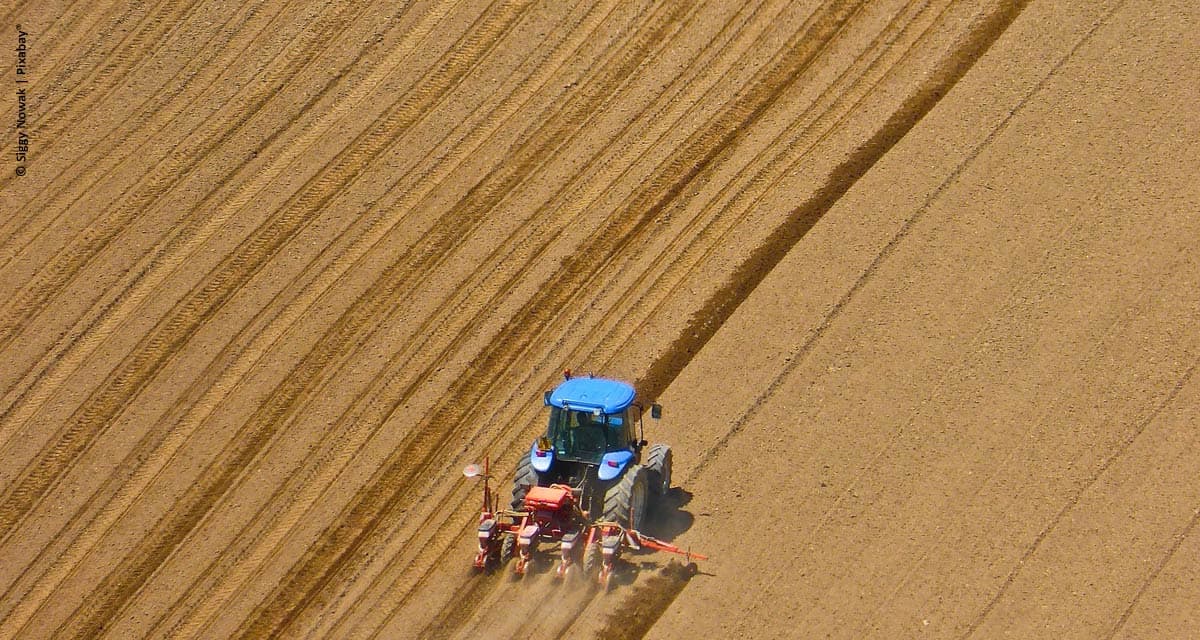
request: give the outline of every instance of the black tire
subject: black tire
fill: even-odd
[[[524,455],[520,460],[514,476],[511,506],[512,510],[522,510],[524,505],[524,499],[530,487],[539,485],[540,479],[539,475],[535,469],[533,469],[529,455]]]
[[[644,465],[649,473],[650,490],[657,497],[665,496],[670,491],[672,479],[673,457],[670,447],[664,444],[657,444],[650,447],[647,451]]]
[[[589,545],[585,548],[582,565],[584,577],[589,580],[594,580],[599,572],[602,561],[602,552],[599,543],[594,543]]]
[[[648,496],[648,473],[644,467],[635,464],[628,467],[622,477],[606,491],[603,515],[603,521],[615,522],[625,528],[636,528],[645,519]]]
[[[503,533],[502,538],[498,561],[498,567],[502,568],[514,557],[517,538],[515,534],[509,533]]]

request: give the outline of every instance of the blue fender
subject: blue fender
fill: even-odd
[[[536,441],[531,445],[530,455],[531,465],[537,472],[542,473],[548,472],[553,462],[554,456],[553,449],[539,452]]]
[[[634,455],[632,451],[618,451],[604,454],[601,461],[598,473],[599,479],[603,481],[609,481],[619,476],[630,461],[633,459]]]

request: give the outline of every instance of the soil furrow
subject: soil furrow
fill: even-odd
[[[65,100],[72,94],[72,87],[81,87],[88,78],[96,75],[96,69],[114,54],[116,49],[114,33],[121,25],[132,24],[131,30],[141,24],[155,7],[115,3],[98,7],[92,3],[73,0],[69,7],[56,13],[53,21],[46,31],[29,34],[35,37],[39,53],[38,63],[34,69],[38,85],[47,87],[46,99],[55,93],[61,94]],[[0,178],[0,192],[4,191],[16,177],[10,174]],[[15,8],[7,17],[5,24],[18,24],[17,14],[26,14]],[[15,128],[6,124],[4,130],[8,132]],[[44,103],[53,106],[62,102]],[[51,93],[54,88],[62,90]],[[140,17],[134,17],[141,10]],[[112,47],[105,52],[105,46]]]
[[[169,41],[170,34],[178,30],[204,2],[200,0],[163,0],[144,13],[135,25],[102,57],[89,64],[77,65],[85,68],[82,73],[76,73],[76,67],[67,69],[56,79],[48,83],[49,87],[63,86],[70,87],[62,99],[40,106],[37,118],[39,137],[47,140],[46,147],[40,153],[54,147],[54,142],[66,138],[77,114],[92,111],[100,101],[117,91],[121,85]],[[91,52],[111,41],[111,33],[126,20],[131,12],[109,24],[109,32],[102,36],[94,33],[91,48],[81,60],[89,60]],[[38,220],[35,209],[24,208],[26,215],[19,218],[26,227],[30,221]],[[5,175],[0,188],[8,186],[7,181],[15,179]],[[0,264],[0,270],[9,262],[5,258]],[[0,245],[0,252],[7,253],[5,245]]]
[[[72,544],[67,555],[74,555],[76,560],[60,564],[57,560],[54,572],[60,576],[53,583],[60,582],[63,568],[77,562],[80,549],[89,548],[136,496],[149,480],[163,467],[187,436],[192,433],[236,382],[241,379],[267,347],[276,341],[304,310],[333,285],[335,280],[347,269],[346,260],[356,261],[361,258],[368,247],[378,240],[383,232],[363,232],[352,248],[317,278],[317,282],[300,297],[287,304],[289,308],[272,321],[267,330],[254,337],[252,345],[234,359],[229,356],[219,357],[209,368],[220,373],[220,379],[170,431],[167,442],[159,449],[160,436],[148,445],[146,438],[129,457],[129,464],[136,466],[143,460],[148,460],[127,483],[121,484],[120,478],[112,480],[120,485],[120,494],[104,511],[97,526],[90,525],[83,536],[89,541]],[[496,131],[497,121],[484,126],[472,128],[466,144],[473,146]],[[506,119],[517,109],[516,95],[508,97],[497,111]],[[403,194],[420,199],[419,192],[405,189]],[[216,374],[205,374],[196,384],[202,384],[204,379],[212,379]],[[467,155],[469,150],[454,150],[457,157]],[[393,227],[401,223],[394,219],[389,222]],[[396,205],[403,209],[411,208],[411,201],[409,205]],[[390,208],[387,204],[378,207],[383,210]],[[174,419],[166,422],[174,425]],[[199,395],[198,391],[188,395]]]
[[[321,208],[335,193],[353,180],[359,170],[385,149],[464,76],[507,32],[528,5],[523,2],[509,2],[489,9],[426,79],[413,93],[405,97],[380,125],[362,135],[288,207],[284,225],[279,231],[272,230],[257,243],[262,247],[238,253],[266,259],[282,241],[294,234],[305,218]],[[241,470],[273,436],[272,424],[251,418],[248,429],[234,439],[237,443],[227,466],[216,475],[206,477],[203,483],[190,489],[164,521],[160,522],[144,542],[147,552],[130,556],[99,585],[93,598],[73,614],[65,627],[74,635],[90,636],[130,598],[208,510],[206,506],[223,494]],[[284,401],[264,404],[256,413],[257,417],[287,414],[290,409]],[[275,398],[295,397],[304,391],[304,382],[284,382],[286,391]],[[218,280],[204,288],[216,291],[223,281],[218,275]]]
[[[335,108],[324,112],[313,121],[306,124],[287,150],[272,154],[272,161],[252,174],[249,180],[238,185],[234,193],[222,202],[219,187],[211,188],[191,214],[127,274],[114,298],[91,310],[25,375],[15,398],[5,397],[7,404],[0,415],[0,444],[7,440],[13,429],[27,421],[71,372],[75,371],[86,357],[144,302],[148,296],[190,256],[305,154],[338,121],[359,106],[372,88],[377,88],[395,67],[399,60],[411,54],[417,43],[432,26],[435,20],[426,20],[379,65]],[[303,59],[305,68],[312,68],[320,60],[313,52],[327,45],[319,31],[299,42],[307,44],[299,53],[285,58],[270,74],[296,70],[296,62]],[[255,120],[249,117],[230,129],[223,123],[213,123],[212,131],[221,133],[217,145],[235,140],[255,126]],[[331,77],[319,91],[312,93],[300,107],[299,114],[306,114],[338,87],[338,77]],[[273,83],[270,90],[258,95],[258,114],[271,102],[259,100],[274,95],[275,89],[294,76],[289,75]],[[275,130],[262,144],[263,149],[272,151],[285,132]],[[361,50],[353,66],[362,62],[367,50]],[[221,183],[230,182],[235,175],[229,174]],[[444,13],[425,14],[436,18]],[[217,147],[210,146],[205,156]]]
[[[174,351],[254,273],[327,202],[357,175],[358,170],[388,146],[387,134],[394,138],[406,131],[421,113],[455,85],[494,42],[486,38],[500,35],[494,22],[483,22],[484,26],[468,36],[460,49],[450,54],[434,73],[411,94],[404,97],[375,129],[364,132],[299,193],[295,196],[232,255],[225,258],[213,277],[176,305],[175,310],[157,323],[156,327],[123,362],[107,384],[96,390],[55,439],[54,445],[22,472],[21,480],[0,505],[0,530],[8,534],[17,521],[100,432]]]
[[[146,215],[174,189],[197,170],[214,150],[248,136],[261,112],[291,79],[312,66],[331,38],[335,38],[349,23],[348,11],[344,5],[327,14],[301,37],[274,57],[275,64],[254,76],[264,81],[249,84],[245,96],[222,109],[223,117],[200,122],[171,150],[166,161],[158,164],[148,177],[121,194],[118,204],[107,214],[90,224],[86,234],[73,240],[7,303],[0,327],[0,349],[16,339],[48,302],[78,279],[88,266],[137,219]],[[114,165],[103,175],[95,176],[91,186],[83,190],[63,212],[71,208],[121,165]],[[201,202],[179,226],[196,225],[192,220],[206,216]],[[224,168],[226,172],[209,193],[216,192],[241,166],[235,165]],[[254,13],[245,11],[237,28],[244,28]],[[235,60],[240,53],[215,49]],[[259,29],[269,29],[277,14]]]

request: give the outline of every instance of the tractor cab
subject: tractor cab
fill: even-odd
[[[546,433],[534,444],[531,454],[532,466],[540,472],[547,472],[555,461],[578,463],[591,467],[599,467],[602,481],[617,476],[625,465],[636,457],[640,448],[632,417],[638,413],[638,407],[633,404],[635,393],[633,387],[623,382],[601,378],[581,377],[567,379],[555,389],[546,394],[545,401],[550,410]]]
[[[540,444],[539,449],[551,449],[557,459],[573,461],[599,466],[605,454],[633,450],[636,440],[625,410],[617,414],[602,413],[599,409],[576,409],[552,407],[546,434]]]

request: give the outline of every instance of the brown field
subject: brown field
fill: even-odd
[[[400,3],[12,0],[5,6],[0,240],[0,638],[210,638],[1191,638],[1200,637],[1200,250],[1200,5],[1182,0],[748,0],[740,2],[665,0],[416,0]],[[675,488],[649,532],[711,556],[693,576],[660,555],[629,555],[609,592],[554,581],[545,562],[523,580],[471,571],[479,487],[459,470],[490,455],[504,491],[520,454],[543,427],[542,395],[566,367],[629,380],[666,411],[646,436],[675,447]],[[30,136],[28,157],[16,159],[19,134]]]

